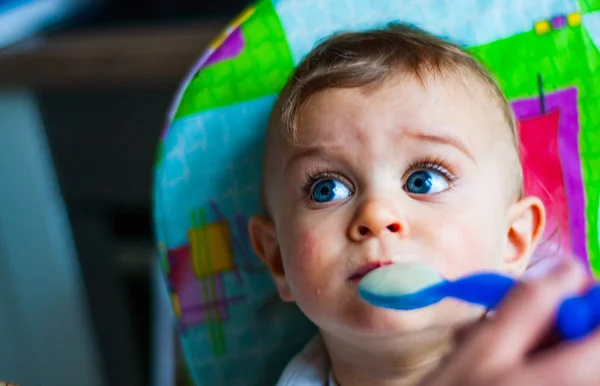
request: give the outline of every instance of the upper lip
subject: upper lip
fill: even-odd
[[[392,261],[373,261],[368,263],[367,263],[360,267],[351,274],[348,279],[350,281],[359,281],[365,276],[372,271],[378,268],[383,266],[392,264]]]

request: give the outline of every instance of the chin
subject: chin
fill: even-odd
[[[482,313],[474,313],[473,309],[462,307],[458,307],[454,304],[439,304],[434,306],[412,311],[400,311],[377,308],[370,306],[366,309],[364,307],[360,313],[355,312],[348,326],[357,333],[363,335],[369,335],[375,337],[397,336],[400,335],[435,330],[444,330],[471,320]]]
[[[429,328],[434,323],[436,319],[430,310],[426,309],[413,311],[400,311],[377,308],[369,306],[354,311],[348,316],[343,318],[347,327],[356,334],[376,337],[395,336],[402,334],[414,332]]]

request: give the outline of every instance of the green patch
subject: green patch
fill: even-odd
[[[164,159],[165,154],[164,143],[161,139],[160,141],[157,149],[155,163],[155,167],[159,167]]]
[[[280,91],[294,67],[290,49],[283,29],[271,1],[267,0],[258,3],[253,15],[240,26],[244,42],[244,47],[242,51],[237,57],[211,65],[198,72],[185,90],[175,115],[176,119],[210,109],[250,100],[273,94]]]
[[[593,12],[600,11],[600,0],[579,0],[578,2],[579,4],[580,12],[584,14]]]

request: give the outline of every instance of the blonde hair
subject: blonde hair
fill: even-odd
[[[437,37],[417,28],[404,24],[390,24],[387,28],[360,32],[348,32],[334,35],[317,45],[302,61],[295,70],[279,96],[281,102],[278,114],[286,137],[295,141],[300,113],[312,95],[330,88],[353,88],[379,84],[391,77],[401,74],[413,75],[422,82],[429,76],[447,73],[459,75],[462,80],[474,75],[496,100],[508,124],[516,135],[516,126],[510,105],[501,89],[490,73],[475,59],[457,45]]]
[[[402,74],[414,76],[424,84],[426,79],[431,76],[446,74],[456,75],[467,87],[469,81],[473,79],[478,81],[498,105],[507,124],[510,128],[517,156],[516,162],[519,167],[515,177],[522,195],[522,174],[519,153],[519,140],[516,123],[510,105],[503,92],[489,71],[474,58],[459,46],[412,26],[404,24],[390,24],[387,28],[358,32],[347,32],[334,35],[318,44],[298,65],[280,94],[270,119],[267,134],[267,153],[265,157],[265,165],[269,156],[269,146],[274,134],[282,134],[284,138],[294,143],[297,139],[298,124],[302,110],[312,96],[318,92],[333,88],[353,88],[379,85],[390,78]]]

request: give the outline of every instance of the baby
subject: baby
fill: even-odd
[[[279,385],[414,385],[436,366],[451,347],[453,330],[483,315],[481,309],[450,300],[422,310],[403,312],[375,308],[361,299],[356,289],[361,278],[371,270],[389,263],[418,261],[430,264],[449,279],[479,270],[494,270],[517,276],[523,273],[545,226],[545,210],[539,198],[523,197],[516,125],[509,104],[491,75],[478,62],[456,46],[410,26],[396,25],[386,29],[337,35],[318,45],[300,64],[281,93],[269,123],[264,164],[263,198],[266,215],[253,218],[248,226],[255,251],[270,269],[281,299],[295,303],[318,327],[321,333],[286,368]]]

